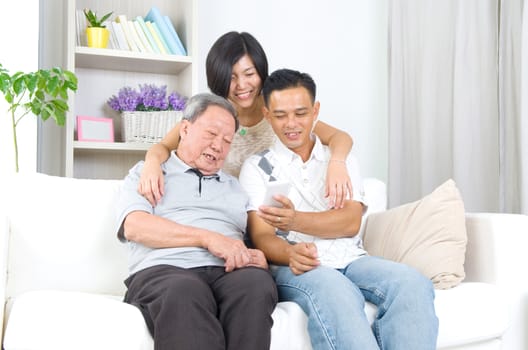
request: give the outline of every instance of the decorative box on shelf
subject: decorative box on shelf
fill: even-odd
[[[154,111],[150,112],[142,111],[125,111],[121,113],[122,119],[122,131],[123,141],[128,142],[155,143],[161,141],[167,132],[173,128],[175,124],[181,120],[183,112],[181,111],[168,110],[166,111]]]

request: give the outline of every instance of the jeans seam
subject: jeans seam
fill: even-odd
[[[364,286],[356,285],[361,290],[363,295],[365,296],[365,290],[373,294],[377,297],[383,300],[383,302],[376,305],[378,316],[382,311],[383,315],[386,311],[386,308],[384,307],[386,299],[385,295],[382,291],[377,288],[373,288],[371,289]],[[384,349],[383,341],[381,335],[381,327],[380,322],[375,322],[380,320],[377,316],[373,326],[377,329],[376,330],[373,335],[375,336],[380,350]]]
[[[302,288],[295,286],[287,284],[277,284],[278,287],[289,288],[294,289],[301,292],[308,297],[308,299],[313,308],[316,312],[317,319],[320,324],[324,334],[330,345],[331,349],[336,350],[336,346],[335,341],[330,335],[327,330],[327,328],[320,315],[320,310],[316,303],[314,302],[315,298],[307,290],[303,290]]]

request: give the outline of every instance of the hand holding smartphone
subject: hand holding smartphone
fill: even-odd
[[[291,187],[291,183],[287,182],[277,181],[267,183],[268,184],[262,205],[277,207],[282,207],[282,204],[273,199],[273,195],[279,195],[288,196]]]

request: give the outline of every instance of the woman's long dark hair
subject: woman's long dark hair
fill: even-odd
[[[251,58],[260,77],[263,84],[268,75],[268,63],[267,58],[263,49],[259,42],[250,34],[246,32],[238,32],[232,31],[226,33],[217,39],[210,49],[206,59],[206,73],[209,90],[214,93],[225,98],[228,97],[233,66],[240,58],[246,54]]]

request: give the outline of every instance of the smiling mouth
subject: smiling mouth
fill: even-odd
[[[286,132],[284,133],[286,137],[291,138],[295,138],[299,136],[300,134],[300,132]]]
[[[236,97],[240,99],[246,99],[250,97],[252,92],[253,91],[247,91],[245,92],[244,92],[236,94]]]
[[[202,153],[203,156],[207,159],[211,161],[216,161],[218,160],[217,157],[214,156],[210,154],[206,153]]]

